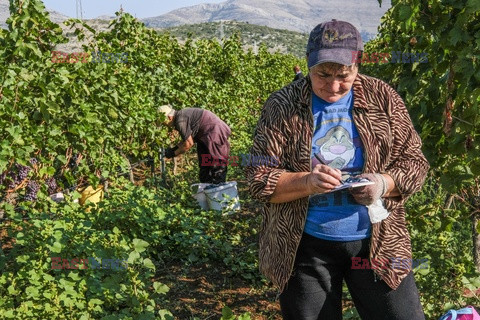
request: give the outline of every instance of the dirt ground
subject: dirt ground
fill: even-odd
[[[202,264],[187,266],[181,262],[166,263],[157,273],[159,280],[171,289],[167,294],[168,306],[164,307],[174,314],[176,319],[187,320],[197,319],[202,320],[217,320],[221,318],[223,307],[228,306],[237,317],[249,311],[252,320],[281,320],[280,309],[277,298],[277,290],[271,286],[259,284],[255,286],[252,282],[237,276],[233,276],[231,271],[224,263],[212,264]],[[243,204],[241,214],[235,217],[243,219],[259,214],[260,205],[251,202]],[[239,188],[241,195],[245,192],[240,184]],[[245,241],[256,241],[256,239],[249,239]]]
[[[176,319],[185,320],[217,320],[221,318],[223,306],[228,306],[237,317],[249,311],[252,320],[282,320],[276,290],[267,285],[256,288],[249,282],[240,278],[229,276],[230,272],[222,265],[212,265],[208,264],[186,267],[179,264],[175,264],[164,268],[158,275],[163,283],[171,288],[166,297],[168,303],[162,307],[172,312]],[[358,319],[356,312],[352,310],[353,304],[348,294],[344,291],[343,303],[344,319]]]
[[[220,319],[222,308],[227,305],[237,316],[249,311],[252,319],[268,320],[281,320],[279,304],[276,300],[276,290],[266,287],[259,289],[252,288],[251,284],[242,279],[229,276],[229,271],[224,269],[225,267],[218,265],[200,265],[192,267],[184,267],[177,264],[169,266],[163,269],[160,275],[163,283],[171,288],[167,294],[168,310],[174,314],[176,319],[186,319],[191,320],[195,318],[204,320],[209,319]]]

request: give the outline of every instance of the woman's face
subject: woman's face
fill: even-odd
[[[350,90],[356,77],[358,72],[358,67],[355,65],[350,67],[334,63],[323,63],[310,68],[309,74],[311,79],[313,92],[319,97],[327,102],[332,103],[337,101],[347,94]]]

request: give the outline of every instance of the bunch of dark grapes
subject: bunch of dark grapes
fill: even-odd
[[[37,198],[37,194],[40,188],[40,185],[35,181],[29,181],[29,182],[26,189],[26,194],[24,199],[28,201],[35,201]]]
[[[16,169],[19,182],[20,181],[22,181],[27,178],[29,171],[30,173],[31,168],[27,166],[19,165],[21,164],[17,164],[15,165]]]
[[[0,175],[0,184],[1,186],[4,182],[6,177],[6,171],[1,174]]]
[[[49,178],[45,181],[45,182],[47,186],[49,195],[55,193],[57,189],[58,185],[57,187],[56,179],[53,177]]]
[[[31,169],[30,167],[24,166],[19,164],[15,164],[14,169],[15,170],[10,171],[9,175],[10,181],[8,188],[13,189],[26,179]]]

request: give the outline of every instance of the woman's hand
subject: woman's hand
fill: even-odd
[[[309,194],[324,193],[331,191],[332,189],[341,184],[342,175],[340,170],[332,168],[326,165],[318,164],[306,177],[307,191],[308,189]]]
[[[283,203],[292,201],[309,196],[316,193],[323,193],[331,191],[332,189],[341,184],[341,171],[327,166],[328,165],[319,164],[314,168],[312,172],[286,172],[282,173],[278,180],[276,187],[270,199],[270,203]]]
[[[350,192],[358,203],[367,206],[372,204],[382,197],[387,193],[388,189],[388,184],[386,178],[381,174],[362,174],[355,177],[358,178],[365,178],[375,183],[373,184],[356,188],[351,188]]]

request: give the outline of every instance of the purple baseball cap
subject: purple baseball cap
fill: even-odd
[[[320,63],[331,62],[338,63],[344,65],[353,65],[352,52],[363,51],[363,42],[360,34],[356,28],[350,23],[343,21],[338,21],[332,18],[332,21],[324,22],[319,24],[311,31],[306,49],[306,53],[308,57],[308,69]]]

